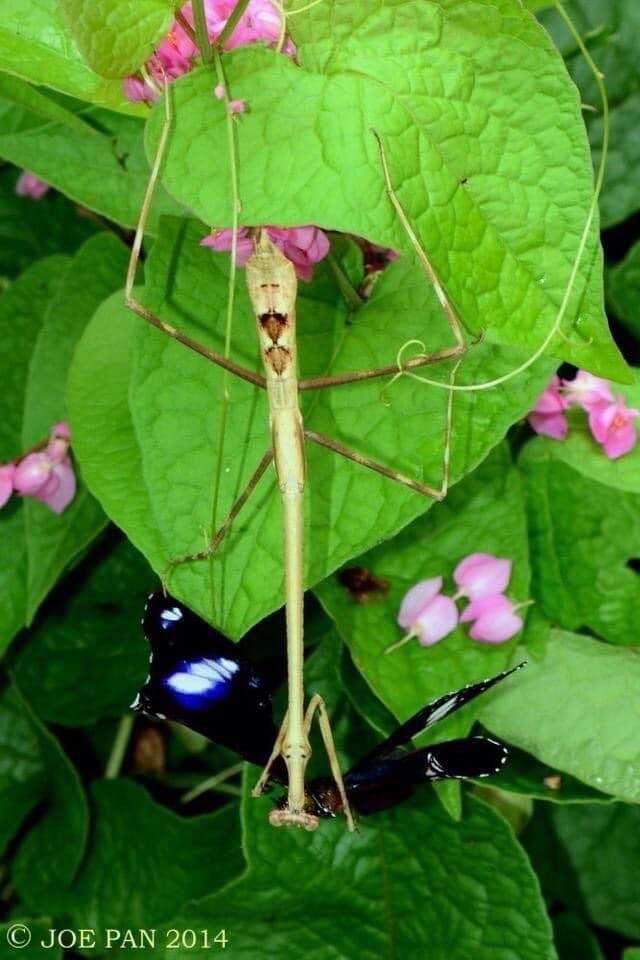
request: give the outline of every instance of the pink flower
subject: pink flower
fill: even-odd
[[[0,509],[7,503],[11,496],[13,491],[13,483],[15,471],[15,463],[0,464]]]
[[[602,445],[607,456],[611,459],[619,458],[628,452],[635,446],[637,439],[637,434],[633,419],[640,416],[640,410],[626,407],[623,396],[619,396],[614,402],[602,402],[593,406],[589,410],[589,427],[596,441]]]
[[[246,102],[242,99],[233,99],[229,101],[229,111],[233,114],[243,113],[246,109]],[[214,88],[214,94],[218,100],[222,100],[224,97],[224,85],[221,83]]]
[[[560,393],[561,383],[559,376],[554,375],[548,385],[538,399],[527,418],[528,422],[536,433],[543,434],[559,440],[566,437],[568,425],[564,411],[568,405],[568,401]]]
[[[453,573],[454,580],[459,589],[460,595],[466,596],[473,600],[500,594],[507,587],[511,575],[512,563],[509,559],[496,557],[492,554],[477,552],[468,556],[458,564]]]
[[[298,277],[307,281],[312,278],[313,264],[324,258],[328,252],[330,245],[326,234],[320,229],[314,226],[282,228],[267,225],[266,230],[271,239],[294,265]],[[231,250],[232,230],[222,229],[213,232],[201,240],[201,244],[219,251]],[[246,227],[238,229],[236,264],[243,267],[253,251],[253,242]]]
[[[439,592],[442,585],[442,577],[436,577],[419,582],[410,589],[403,599],[398,616],[398,624],[409,631],[401,640],[387,648],[386,654],[403,645],[416,636],[422,646],[431,646],[450,633],[458,623],[458,612],[453,600]]]
[[[211,248],[219,252],[230,251],[232,247],[232,229],[222,229],[214,231],[206,236],[200,241],[200,245]],[[236,255],[236,266],[244,266],[252,253],[254,249],[254,244],[249,234],[249,228],[242,227],[237,230]]]
[[[460,622],[466,622],[475,621],[469,632],[471,638],[478,641],[497,644],[502,643],[510,639],[522,629],[523,619],[514,612],[520,608],[502,594],[492,596],[485,596],[471,601],[460,616]]]
[[[146,65],[151,75],[161,86],[165,79],[172,80],[192,69],[198,50],[195,43],[178,22],[174,21],[170,31],[161,41]],[[268,0],[251,0],[224,46],[228,49],[262,41],[271,46],[278,42],[281,30],[282,16],[278,9]],[[205,0],[205,17],[209,39],[214,42],[221,32],[236,3],[236,0]],[[130,100],[154,100],[156,92],[136,74],[123,79],[123,94]],[[181,13],[189,24],[193,27],[193,14],[190,2],[181,7]],[[296,48],[290,40],[286,39],[282,52],[289,56],[295,56]],[[243,112],[244,102],[239,100],[231,102],[237,106],[231,112]]]
[[[575,378],[570,381],[564,380],[562,386],[562,392],[568,404],[575,403],[588,412],[595,406],[603,402],[612,402],[614,398],[608,381],[597,377],[583,370],[579,370]]]
[[[40,199],[50,189],[50,185],[42,180],[34,174],[25,170],[20,175],[16,184],[15,193],[19,196],[29,197],[36,200]]]
[[[48,444],[44,450],[29,454],[23,458],[15,468],[13,476],[13,486],[16,491],[24,496],[33,496],[45,503],[55,513],[61,513],[75,496],[76,482],[73,467],[68,454],[69,440],[69,427],[64,421],[54,425],[50,432]]]
[[[403,628],[409,630],[427,604],[440,592],[443,581],[442,577],[433,577],[419,582],[409,589],[402,601],[396,622]]]

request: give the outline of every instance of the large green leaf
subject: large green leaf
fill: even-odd
[[[638,637],[638,622],[640,618],[640,580],[628,562],[640,555],[640,497],[636,494],[625,493],[589,479],[556,459],[555,452],[564,446],[544,437],[526,446],[520,462],[525,477],[530,531],[534,595],[542,613],[552,622],[567,629],[577,629],[586,626],[611,642],[636,646]],[[604,458],[604,454],[590,452],[591,456]]]
[[[41,799],[46,789],[46,776],[42,761],[39,738],[29,717],[25,711],[23,701],[11,686],[6,685],[0,696],[0,853],[4,854],[5,849],[29,812]]]
[[[124,97],[120,80],[108,80],[99,76],[88,67],[68,33],[57,0],[32,0],[27,4],[17,4],[9,0],[0,0],[0,46],[2,50],[2,70],[40,85],[46,85],[67,94],[85,99],[91,102],[129,113],[143,113],[141,105],[132,105]]]
[[[42,762],[46,776],[45,790],[48,802],[41,817],[21,841],[12,864],[12,878],[14,885],[27,906],[35,911],[46,910],[49,899],[58,894],[72,883],[83,856],[88,834],[88,811],[83,789],[78,774],[56,739],[37,719],[23,700],[23,710],[37,738]]]
[[[219,368],[143,324],[114,301],[97,314],[77,352],[69,395],[76,449],[92,492],[159,572],[172,556],[201,549],[204,530],[211,530],[223,379]],[[447,327],[433,293],[412,265],[399,261],[388,268],[368,302],[351,318],[327,269],[320,269],[313,285],[300,287],[298,319],[302,375],[355,369],[394,362],[384,334],[391,323],[402,341],[421,335],[432,349],[449,341]],[[446,393],[404,380],[390,389],[386,406],[380,392],[385,382],[375,380],[303,396],[307,426],[339,438],[363,453],[435,486],[441,484]],[[432,501],[336,455],[307,444],[306,583],[311,586],[353,556],[400,529],[430,506]],[[282,602],[280,507],[272,471],[268,470],[213,561],[184,565],[173,572],[170,589],[230,635],[238,635]],[[222,350],[228,259],[199,247],[197,225],[172,220],[148,260],[143,301],[168,321]],[[451,471],[454,481],[477,465],[511,425],[529,409],[553,368],[544,360],[519,380],[480,394],[460,394],[455,398]],[[269,445],[264,393],[240,381],[232,383],[218,517],[221,521]],[[257,369],[257,345],[242,276],[238,283],[232,355],[240,362]],[[501,372],[517,363],[513,353],[482,344],[469,360],[468,376]],[[125,369],[126,356],[132,352],[131,371]]]
[[[126,0],[59,0],[69,32],[74,38],[82,55],[94,71],[104,77],[121,77],[138,69],[151,53],[155,45],[168,30],[172,22],[174,5],[172,0],[139,0],[134,4]]]
[[[22,450],[22,419],[30,359],[50,300],[70,260],[62,256],[52,256],[35,263],[22,274],[0,298],[0,338],[3,344],[4,367],[4,387],[0,404],[0,462],[12,461]],[[23,504],[14,497],[0,512],[0,649],[4,648],[26,621],[27,613],[27,545]]]
[[[588,806],[569,810],[557,808],[552,813],[551,818],[557,837],[569,859],[588,918],[597,925],[612,929],[635,939],[640,937],[640,913],[638,906],[640,895],[640,877],[638,871],[640,852],[640,807],[614,803],[610,806]]]
[[[183,819],[153,801],[144,789],[131,781],[120,780],[115,782],[101,781],[94,784],[91,792],[93,817],[95,825],[85,861],[72,889],[49,898],[49,908],[58,915],[71,916],[77,926],[95,928],[97,941],[103,946],[105,942],[105,927],[118,930],[149,928],[169,919],[188,901],[205,895],[240,873],[244,863],[240,844],[238,809],[232,805],[212,815]]]
[[[149,174],[149,169],[141,140],[142,125],[139,120],[102,109],[87,109],[83,115],[85,119],[84,130],[77,128],[71,130],[67,124],[46,122],[37,114],[0,99],[0,157],[33,172],[76,202],[127,227],[136,226]],[[158,217],[163,214],[179,212],[178,205],[161,190],[157,195],[150,214],[149,229],[152,234],[157,230]]]
[[[640,716],[640,662],[635,651],[611,646],[586,636],[560,631],[551,631],[545,642],[540,643],[541,651],[518,676],[518,682],[505,685],[485,698],[480,711],[481,720],[494,734],[526,750],[555,769],[567,772],[597,789],[630,801],[640,801],[640,783],[637,776],[640,748],[636,732]],[[514,659],[522,659],[526,651],[518,650]]]
[[[49,306],[31,357],[25,396],[22,433],[22,448],[26,449],[46,435],[55,421],[66,418],[64,398],[67,374],[75,347],[88,321],[100,303],[120,285],[128,254],[125,246],[111,234],[101,233],[90,239],[76,255]],[[29,497],[25,501],[24,508],[28,558],[27,593],[27,620],[31,620],[40,603],[66,565],[99,533],[106,523],[104,514],[79,477],[78,489],[73,500],[62,516],[55,515],[43,504]]]
[[[386,656],[384,650],[403,635],[395,620],[403,594],[418,580],[440,575],[446,579],[443,590],[451,595],[456,591],[450,576],[457,563],[470,553],[483,551],[511,558],[514,566],[508,594],[520,601],[528,599],[529,581],[526,522],[520,481],[504,445],[479,469],[427,515],[411,524],[398,536],[357,559],[356,563],[388,581],[390,587],[385,597],[362,604],[356,603],[336,578],[326,579],[315,590],[349,648],[355,663],[377,695],[401,720],[409,716],[431,699],[503,670],[510,658],[515,641],[496,647],[470,640],[466,626],[459,627],[436,646],[426,649],[414,641]],[[479,710],[475,704],[433,730],[432,737],[443,740],[443,730],[454,737],[466,733]],[[509,683],[520,683],[520,675]]]
[[[634,335],[636,339],[640,339],[640,243],[636,243],[628,251],[624,259],[607,273],[607,298],[616,315]]]
[[[611,141],[606,173],[600,204],[602,222],[606,228],[625,219],[640,207],[640,189],[635,175],[640,157],[640,139],[636,136],[640,117],[640,81],[637,67],[639,51],[640,10],[635,0],[565,0],[564,5],[576,28],[587,41],[591,54],[604,76],[611,109]],[[599,162],[602,137],[602,122],[600,97],[593,76],[563,21],[555,9],[541,11],[540,20],[549,29],[563,54],[568,68],[581,91],[583,103],[588,105],[585,117],[595,162]]]
[[[401,957],[405,960],[499,960],[512,956],[522,960],[550,960],[555,957],[548,922],[533,873],[505,821],[483,803],[469,799],[461,824],[453,823],[434,798],[424,794],[417,800],[361,822],[358,834],[346,834],[343,822],[325,822],[311,835],[295,831],[276,831],[265,822],[271,801],[246,799],[244,814],[245,841],[249,868],[244,876],[215,895],[188,907],[172,922],[171,927],[207,929],[212,937],[225,927],[231,950],[238,960],[312,955],[317,960],[351,960],[355,957]],[[153,957],[202,960],[212,953],[196,949],[159,950]]]
[[[18,655],[15,667],[18,683],[38,714],[48,722],[85,726],[105,716],[118,716],[126,709],[145,676],[149,650],[140,630],[140,619],[146,597],[153,587],[152,575],[140,554],[124,540],[97,550],[76,574],[73,593],[67,597],[59,597],[36,621]]]
[[[242,223],[315,224],[357,234],[404,252],[413,251],[386,195],[374,128],[382,138],[400,200],[468,331],[485,331],[488,342],[525,346],[530,354],[553,326],[591,205],[593,182],[587,144],[576,91],[548,37],[517,0],[496,0],[476,6],[460,0],[425,3],[420,0],[327,0],[291,21],[301,65],[256,46],[234,51],[224,61],[232,96],[244,98],[249,106],[236,127]],[[219,149],[226,137],[224,105],[210,94],[216,80],[205,67],[180,78],[172,85],[174,121],[162,180],[168,190],[212,226],[228,225],[232,208],[227,152]],[[608,376],[625,378],[625,369],[606,329],[602,303],[601,254],[595,219],[563,327],[566,337],[553,339],[554,354]],[[155,145],[164,111],[156,108],[150,122],[150,149]],[[391,327],[388,340],[394,353],[404,342]]]

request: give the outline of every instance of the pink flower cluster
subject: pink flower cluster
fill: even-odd
[[[38,200],[48,192],[51,186],[29,171],[23,170],[16,183],[15,192],[18,196],[29,197],[34,200]]]
[[[456,566],[452,576],[459,590],[452,598],[442,593],[443,578],[439,576],[420,581],[404,595],[396,622],[408,632],[402,639],[388,648],[387,653],[416,637],[422,646],[432,646],[446,636],[460,623],[472,623],[469,634],[472,639],[482,642],[497,644],[507,641],[522,629],[523,619],[516,613],[524,604],[515,604],[503,594],[511,577],[512,561],[479,551],[468,556]],[[465,597],[469,602],[460,615],[455,601]]]
[[[306,226],[287,228],[267,226],[266,230],[272,242],[280,248],[284,254],[294,265],[298,277],[306,281],[312,280],[313,265],[324,258],[328,253],[330,246],[328,238],[322,230],[314,226]],[[249,228],[243,227],[237,231],[236,262],[237,266],[244,266],[253,251],[254,245]],[[230,251],[232,246],[232,230],[228,229],[215,230],[201,240],[201,244],[217,251]]]
[[[52,511],[58,514],[62,513],[74,497],[76,489],[76,481],[73,468],[68,452],[70,440],[69,426],[64,422],[59,422],[52,427],[44,449],[29,453],[13,462],[0,465],[0,508],[7,503],[13,492],[26,496],[33,496],[45,503]]]
[[[627,407],[622,396],[614,398],[609,382],[580,369],[573,380],[562,380],[555,374],[526,419],[536,432],[560,440],[566,439],[568,424],[565,411],[572,405],[578,405],[587,413],[590,430],[594,438],[602,447],[607,457],[614,460],[628,453],[637,443],[637,433],[634,421],[640,414],[640,410]]]
[[[146,65],[149,76],[161,86],[165,79],[172,80],[189,71],[198,52],[196,44],[178,21],[174,21],[168,34],[163,38]],[[251,0],[225,44],[225,50],[261,41],[273,46],[277,43],[281,33],[282,13],[268,0]],[[204,6],[209,40],[216,41],[235,5],[236,0],[205,0]],[[150,101],[156,98],[156,92],[138,73],[124,78],[123,90],[126,97],[133,101]],[[181,13],[185,21],[193,28],[193,15],[190,1],[182,6]],[[288,56],[295,55],[295,45],[288,39],[284,42],[283,51]]]

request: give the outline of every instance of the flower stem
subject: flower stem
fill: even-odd
[[[229,792],[228,787],[224,790],[219,789],[224,782],[242,771],[244,764],[240,762],[229,767],[217,774],[205,780],[189,791],[181,797],[181,803],[185,804],[189,803],[205,792],[212,790],[219,790],[219,792]]]
[[[418,635],[413,631],[409,631],[405,636],[395,643],[389,646],[384,652],[388,654],[403,646],[407,643],[412,639],[413,639]]]
[[[106,767],[104,775],[104,779],[115,779],[119,776],[124,758],[126,753],[135,718],[133,713],[127,713],[120,720]]]
[[[213,53],[208,33],[204,8],[204,0],[193,0],[192,7],[197,44],[204,63],[211,64],[213,59]]]

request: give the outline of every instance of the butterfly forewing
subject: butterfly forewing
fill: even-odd
[[[278,733],[273,720],[271,697],[265,680],[255,668],[239,655],[237,646],[173,598],[158,592],[149,596],[142,623],[144,633],[151,646],[149,675],[131,707],[148,715],[182,723],[252,762],[262,765],[266,763]]]

